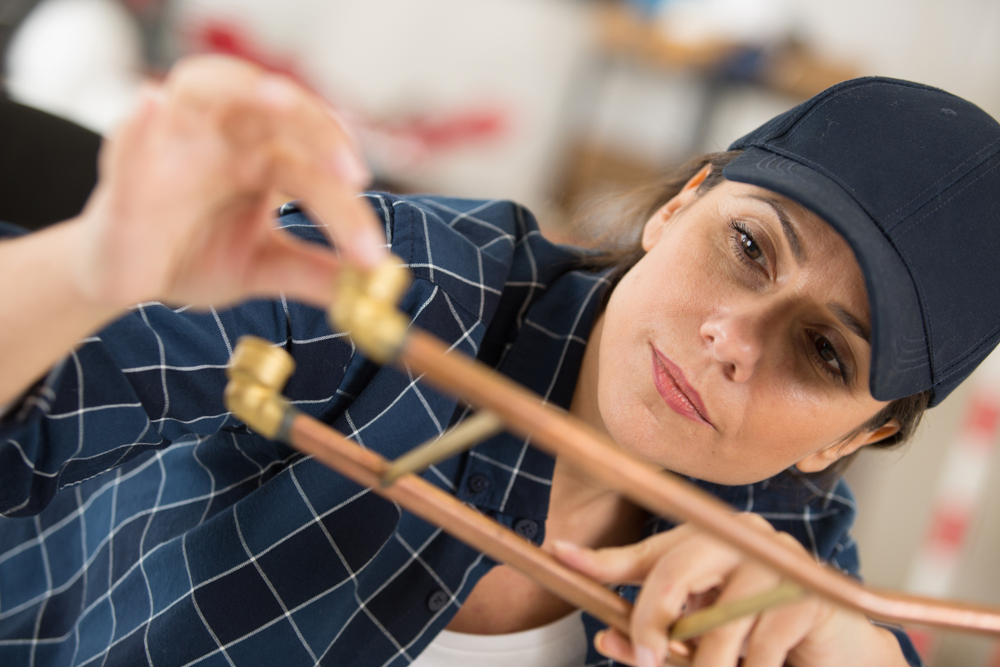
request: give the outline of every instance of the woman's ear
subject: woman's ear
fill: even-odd
[[[648,252],[659,239],[667,221],[672,217],[675,212],[695,199],[697,195],[697,190],[711,171],[711,165],[707,164],[683,186],[682,190],[654,213],[644,226],[642,237],[642,245],[644,250]]]
[[[862,431],[847,441],[830,445],[806,457],[795,464],[799,471],[805,473],[814,473],[824,470],[837,461],[852,454],[867,445],[874,444],[899,432],[900,428],[897,420],[893,419],[884,425],[872,431]]]

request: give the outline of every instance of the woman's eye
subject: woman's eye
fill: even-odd
[[[756,260],[762,256],[762,252],[753,237],[746,233],[742,233],[740,240],[741,246],[745,254],[751,259]]]
[[[821,366],[828,374],[837,379],[843,380],[845,384],[849,383],[848,369],[842,361],[836,349],[829,339],[816,332],[810,332],[812,339],[817,359]]]
[[[764,251],[754,238],[750,231],[741,222],[733,222],[732,225],[734,243],[738,248],[737,253],[739,259],[745,263],[749,261],[761,265],[766,265],[766,257]]]
[[[830,342],[824,338],[820,337],[816,343],[817,350],[823,360],[839,371],[840,369],[840,363],[835,350]]]

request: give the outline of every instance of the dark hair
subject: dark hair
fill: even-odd
[[[595,251],[583,258],[583,267],[596,270],[609,269],[609,286],[604,295],[605,306],[616,284],[646,254],[641,244],[641,231],[647,220],[668,201],[681,192],[685,184],[708,164],[712,169],[696,191],[699,197],[725,180],[722,172],[725,166],[743,152],[738,150],[704,154],[694,158],[662,178],[629,190],[594,200],[588,204],[574,222],[578,234],[596,236]],[[842,444],[864,432],[872,432],[895,419],[899,427],[897,433],[868,446],[890,448],[903,443],[911,437],[928,405],[931,394],[930,390],[891,401],[874,416],[842,439]],[[857,451],[838,460],[826,470],[804,476],[824,486],[840,477],[856,456]]]
[[[645,255],[640,238],[642,229],[647,220],[668,201],[681,192],[686,183],[708,164],[712,170],[698,187],[697,194],[702,195],[724,181],[721,170],[743,151],[730,151],[705,154],[692,159],[667,175],[640,186],[590,200],[572,222],[575,234],[583,238],[594,238],[593,247],[597,250],[583,259],[584,267],[592,270],[612,269],[608,275],[609,287],[605,293],[605,302],[620,279]]]

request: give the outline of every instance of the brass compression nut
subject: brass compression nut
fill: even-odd
[[[279,393],[294,370],[294,360],[286,351],[263,339],[251,336],[244,336],[239,339],[227,370],[228,383],[225,390],[224,399],[228,409],[255,431],[272,440],[279,435],[293,408],[283,396]]]
[[[363,272],[351,266],[344,266],[339,273],[335,286],[335,299],[328,313],[331,325],[335,330],[348,332],[361,351],[378,363],[386,363],[396,356],[404,341],[409,319],[397,309],[396,304],[410,283],[410,275],[399,257],[391,255],[371,272]]]
[[[410,273],[403,264],[401,258],[391,254],[389,259],[381,263],[368,277],[366,293],[369,297],[378,302],[396,305],[409,286],[411,279]]]

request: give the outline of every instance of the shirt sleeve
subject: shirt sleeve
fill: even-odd
[[[196,311],[185,308],[175,309],[160,303],[142,303],[105,329],[84,340],[0,418],[0,513],[6,516],[27,516],[41,512],[57,491],[113,469],[139,455],[185,439],[204,438],[220,430],[247,428],[227,411],[223,401],[227,364],[239,335],[257,335],[291,352],[299,369],[283,393],[304,412],[319,416],[339,401],[338,389],[355,350],[347,337],[330,331],[323,311],[281,299],[277,301],[252,301],[227,310]],[[321,241],[324,235],[303,215],[296,211],[282,218],[282,224],[303,238]]]

